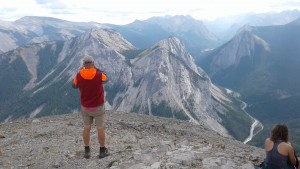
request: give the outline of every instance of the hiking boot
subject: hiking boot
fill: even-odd
[[[87,147],[86,145],[85,150],[84,158],[89,159],[91,155],[90,147],[88,145]]]
[[[103,158],[110,155],[110,153],[109,153],[107,148],[105,147],[101,148],[103,147],[100,147],[99,158]]]

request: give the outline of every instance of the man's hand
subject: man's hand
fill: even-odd
[[[74,89],[78,88],[78,86],[73,83],[72,86]]]

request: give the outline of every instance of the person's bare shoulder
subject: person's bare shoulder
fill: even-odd
[[[270,138],[266,138],[265,140],[265,144],[269,144],[274,142],[270,139]]]
[[[287,149],[292,150],[293,150],[293,148],[290,142],[283,142],[284,145]]]
[[[272,142],[270,138],[267,138],[265,141],[265,149],[264,147],[265,151],[270,151],[273,147],[273,140]]]

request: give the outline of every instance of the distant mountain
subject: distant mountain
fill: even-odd
[[[263,26],[285,24],[294,20],[300,17],[300,11],[295,10],[293,11],[286,11],[279,13],[249,14],[241,16],[237,16],[224,18],[220,18],[212,22],[206,22],[197,20],[189,16],[176,15],[176,16],[153,17],[142,21],[137,20],[127,25],[120,25],[106,24],[91,22],[72,22],[55,18],[34,16],[26,16],[14,22],[0,22],[0,37],[5,40],[0,45],[0,53],[5,52],[28,43],[37,43],[52,40],[67,40],[93,28],[111,28],[117,31],[136,47],[142,50],[150,47],[161,40],[171,36],[175,36],[184,42],[190,54],[195,58],[208,49],[212,49],[228,41],[239,29],[245,25],[258,26]]]
[[[299,18],[293,21],[288,24],[289,25],[299,26],[300,24],[300,16]]]
[[[0,37],[10,43],[0,43],[0,52],[6,52],[10,50],[29,43],[38,43],[46,41],[61,40],[67,40],[93,28],[111,28],[117,31],[136,47],[142,50],[150,47],[159,41],[167,38],[171,36],[175,36],[180,39],[185,43],[188,50],[193,56],[197,56],[203,49],[215,47],[220,44],[217,37],[210,32],[201,21],[196,20],[189,16],[177,16],[155,17],[142,21],[136,21],[127,25],[119,25],[105,24],[90,22],[89,23],[83,22],[73,22],[49,17],[27,16],[13,22],[8,22],[0,21]]]
[[[48,115],[70,113],[79,109],[79,91],[71,88],[71,81],[81,66],[81,59],[86,53],[95,57],[95,64],[108,75],[110,81],[105,85],[106,97],[106,105],[107,109],[166,117],[192,121],[196,123],[200,123],[224,135],[229,136],[242,140],[248,136],[252,120],[240,107],[240,101],[229,92],[212,84],[207,74],[195,65],[193,58],[188,53],[183,44],[178,38],[172,37],[161,41],[150,48],[143,51],[139,51],[118,33],[109,29],[93,29],[78,36],[66,41],[50,41],[27,45],[0,55],[0,66],[5,72],[0,73],[0,85],[2,89],[0,95],[0,118],[2,122],[17,119],[38,117]]]
[[[101,27],[103,28],[107,26],[97,23],[72,22],[64,20],[48,17],[31,16],[27,16],[13,22],[0,21],[0,37],[2,40],[0,43],[0,51],[5,52],[11,50],[29,43],[38,43],[46,41],[59,40],[67,40],[71,38],[79,35],[84,32],[96,27]]]
[[[300,82],[297,77],[300,72],[300,69],[298,65],[300,62],[300,57],[297,55],[300,51],[299,41],[300,33],[300,27],[292,24],[288,24],[281,26],[253,27],[247,26],[240,30],[240,31],[232,40],[200,59],[199,64],[210,76],[215,83],[230,88],[235,89],[242,94],[246,94],[248,98],[268,94],[269,96],[280,97],[286,94],[291,94],[300,91],[299,86]]]
[[[210,32],[202,22],[195,19],[190,16],[176,15],[178,16],[153,17],[143,21],[136,21],[130,24],[121,26],[117,25],[108,25],[119,32],[129,41],[137,47],[141,49],[149,48],[157,42],[170,36],[174,36],[178,38],[183,41],[186,46],[188,51],[194,56],[198,56],[201,51],[207,48],[211,48],[215,47],[220,44],[219,40],[215,35]]]
[[[26,44],[29,41],[34,37],[36,36],[35,34],[31,32],[21,28],[14,24],[10,22],[2,21],[0,21],[0,40],[1,38],[0,45],[0,53],[3,53],[16,48],[19,46]]]
[[[213,21],[204,21],[204,23],[208,29],[225,42],[229,40],[236,34],[239,29],[245,25],[256,26],[265,26],[280,25],[284,25],[293,21],[299,18],[300,18],[300,11],[298,10],[285,10],[287,11],[277,12],[270,12],[258,14],[254,14],[250,13],[248,14],[240,15],[229,17],[219,18]]]
[[[285,25],[258,27],[245,26],[236,36],[227,43],[210,52],[197,62],[210,76],[213,82],[218,85],[229,88],[242,94],[242,98],[249,104],[248,111],[266,125],[265,129],[270,129],[274,124],[283,122],[289,124],[293,134],[297,137],[296,142],[300,142],[300,138],[297,136],[300,117],[299,95],[300,91],[300,81],[299,77],[300,71],[300,59],[299,55],[300,51],[300,27],[296,21]],[[267,134],[268,130],[260,134]],[[300,149],[299,144],[297,149]]]
[[[110,24],[107,26],[109,26],[113,29],[121,33],[123,37],[127,39],[129,41],[135,46],[140,49],[145,49],[150,47],[159,41],[163,39],[165,39],[172,35],[172,33],[162,28],[161,26],[146,22],[146,21],[135,20],[135,21],[129,24],[125,25],[114,25]]]
[[[67,40],[71,38],[79,35],[82,33],[95,27],[104,27],[104,26],[100,24],[81,22],[72,22],[55,18],[47,17],[31,16],[27,16],[13,22],[17,27],[22,28],[26,30],[28,30],[36,34],[38,36],[32,39],[31,38],[31,42],[42,42],[48,40]]]

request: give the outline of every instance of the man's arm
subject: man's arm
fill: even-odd
[[[72,86],[74,89],[78,88],[78,86],[73,83]]]
[[[73,81],[72,86],[74,89],[77,88],[78,88],[77,83],[77,78],[75,77]]]
[[[107,83],[109,80],[106,75],[105,73],[101,72],[102,73],[101,78],[103,84]]]
[[[101,79],[103,84],[107,83],[109,80],[107,77],[107,76],[103,71],[96,67],[95,67],[97,72],[101,72]]]

